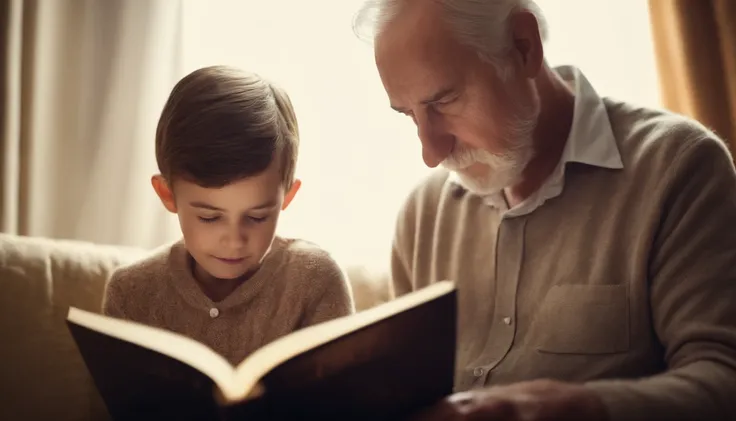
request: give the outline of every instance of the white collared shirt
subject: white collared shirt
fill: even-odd
[[[501,191],[484,197],[485,202],[489,205],[504,211],[503,217],[508,218],[529,214],[543,204],[546,200],[556,197],[562,192],[564,185],[565,167],[568,162],[574,162],[611,169],[622,169],[623,165],[621,158],[604,103],[580,70],[572,66],[562,66],[553,68],[562,78],[574,87],[575,94],[574,113],[572,127],[559,162],[554,170],[538,190],[515,207],[509,209]],[[459,184],[458,176],[452,171],[450,177],[451,182]]]

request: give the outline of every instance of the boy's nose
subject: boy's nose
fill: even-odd
[[[246,234],[237,229],[236,231],[232,231],[227,234],[223,239],[226,246],[230,248],[240,248],[247,244],[248,239]]]

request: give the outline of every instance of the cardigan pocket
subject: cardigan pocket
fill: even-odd
[[[626,285],[571,285],[555,285],[547,292],[529,332],[531,345],[539,352],[558,354],[606,354],[627,352],[629,348],[629,309]]]

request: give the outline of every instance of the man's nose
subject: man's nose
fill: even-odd
[[[426,165],[431,168],[437,167],[451,152],[454,141],[454,137],[450,134],[445,132],[429,122],[417,123],[418,128],[418,136],[422,145],[422,153],[423,159]]]
[[[427,147],[423,146],[422,151],[422,155],[424,163],[430,168],[434,168],[438,166],[442,162],[443,158],[442,158],[434,151]]]

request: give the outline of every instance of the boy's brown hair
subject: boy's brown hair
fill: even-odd
[[[292,104],[286,92],[256,74],[227,66],[212,66],[198,69],[186,76],[175,85],[162,111],[156,133],[156,157],[159,171],[169,183],[178,178],[209,188],[222,187],[238,180],[259,174],[268,168],[274,159],[278,159],[284,187],[288,191],[293,183],[299,144],[298,124]]]

